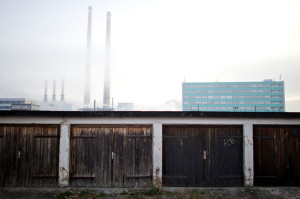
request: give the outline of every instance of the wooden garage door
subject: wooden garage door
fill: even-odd
[[[300,186],[300,126],[270,126],[262,125],[260,126],[254,126],[254,184],[257,186]]]
[[[76,125],[72,125],[71,132],[71,155],[70,176],[71,186],[88,186],[111,187],[148,187],[152,186],[152,130],[151,126],[116,126]]]
[[[0,125],[0,186],[56,186],[58,177],[58,154],[59,140],[58,125]]]
[[[243,143],[242,126],[163,126],[163,186],[180,186],[184,187],[205,186],[243,186]]]

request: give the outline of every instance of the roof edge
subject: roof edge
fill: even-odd
[[[185,117],[190,118],[223,118],[221,117],[228,118],[283,118],[281,119],[288,118],[300,118],[300,112],[219,112],[185,111],[0,111],[0,117],[113,117],[121,118],[126,117],[168,117],[181,118]]]

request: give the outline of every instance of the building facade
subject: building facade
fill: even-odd
[[[285,112],[285,98],[284,81],[275,81],[268,79],[261,82],[182,82],[182,111],[227,111],[232,112],[236,111],[243,112]]]
[[[129,112],[89,111],[85,112],[77,111],[0,111],[0,187],[48,187],[52,186],[73,187],[139,188],[156,186],[161,187],[212,187],[227,186],[231,187],[242,186],[300,186],[300,113],[276,112],[223,112],[137,111]]]
[[[35,110],[36,111],[40,110],[40,105],[37,104],[39,103],[35,100],[24,98],[0,98],[0,110],[24,110],[31,111]]]

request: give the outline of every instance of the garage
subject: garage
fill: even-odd
[[[57,186],[58,176],[58,161],[59,139],[58,125],[35,125],[31,124],[27,125],[7,124],[6,125],[2,124],[0,127],[0,186]]]
[[[109,187],[152,187],[152,126],[112,125],[72,125],[71,129],[70,182],[70,186],[86,186]]]
[[[254,128],[254,186],[300,186],[300,126],[290,125],[255,125]]]
[[[184,187],[231,186],[243,186],[243,127],[240,125],[212,125],[163,125],[163,186]]]

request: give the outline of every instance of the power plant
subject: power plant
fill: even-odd
[[[92,7],[89,7],[88,10],[88,19],[87,36],[87,43],[86,60],[85,75],[85,79],[84,96],[84,104],[87,105],[90,103],[90,98],[91,80],[91,37],[92,19]]]
[[[110,92],[110,63],[111,41],[111,12],[107,12],[106,34],[105,55],[104,77],[104,84],[103,105],[103,109],[106,110],[110,110],[111,108],[111,104],[110,99],[111,101]],[[92,32],[91,34],[92,28],[92,7],[88,7],[88,17],[87,38],[87,45],[86,58],[85,77],[84,98],[84,105],[89,105],[91,100],[91,92],[90,94],[91,87],[91,38]]]
[[[40,107],[40,110],[60,111],[72,111],[73,109],[72,104],[66,102],[65,99],[64,85],[65,81],[63,79],[61,82],[61,97],[60,101],[56,100],[56,80],[53,80],[53,89],[52,100],[50,101],[48,101],[48,82],[46,79],[45,84],[44,99],[43,101],[39,103]]]
[[[47,103],[48,101],[48,82],[49,81],[45,80],[45,87],[44,94],[44,98],[43,102]],[[50,102],[54,103],[57,102],[56,99],[56,80],[53,80],[53,88],[52,101]],[[60,102],[65,102],[64,86],[64,80],[62,80],[61,93],[61,97]]]
[[[110,57],[111,39],[111,12],[107,12],[107,16],[106,33],[106,49],[105,60],[104,79],[104,87],[103,104],[103,109],[110,109],[111,105],[110,104]]]
[[[47,84],[48,84],[47,80],[45,80],[45,85],[44,98],[44,102],[48,102],[47,88]]]
[[[64,95],[65,97],[64,92],[64,80],[62,80],[62,85],[61,98],[60,102],[65,102]]]
[[[110,74],[111,40],[111,12],[107,12],[106,32],[105,51],[104,75],[104,83],[103,104],[103,108],[97,108],[97,110],[113,110],[113,104],[111,104],[110,87]],[[88,14],[87,37],[86,53],[85,68],[85,74],[84,97],[84,106],[86,107],[81,110],[88,110],[92,109],[87,107],[91,102],[91,47],[92,25],[92,9],[91,5],[88,9]],[[44,100],[41,105],[41,109],[43,109],[43,105],[47,109],[54,110],[61,109],[57,106],[61,106],[63,104],[68,105],[65,101],[64,86],[64,80],[62,80],[61,93],[61,97],[60,101],[57,101],[56,96],[56,80],[53,81],[53,90],[52,99],[49,103],[47,91],[48,87],[48,82],[46,79],[45,84]],[[94,99],[94,105],[96,102]],[[94,109],[95,111],[95,106]]]
[[[56,102],[56,80],[53,80],[53,89],[52,102]]]

